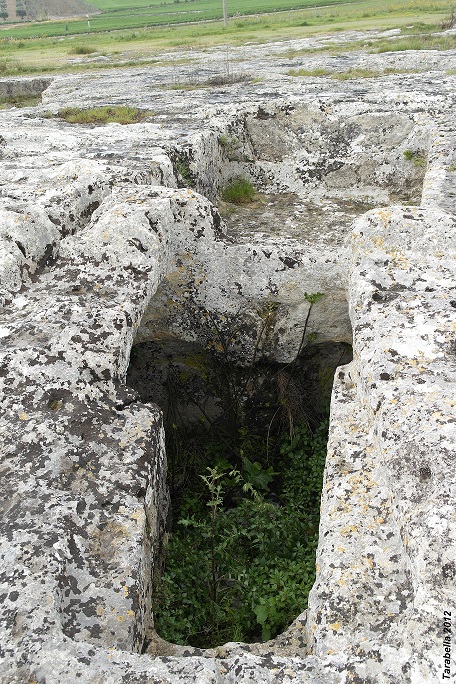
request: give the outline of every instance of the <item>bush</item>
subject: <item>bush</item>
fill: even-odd
[[[196,183],[196,179],[194,175],[191,170],[189,160],[182,154],[177,154],[175,158],[175,165],[174,163],[175,172],[177,172],[178,178],[180,177],[181,184],[185,187],[194,187]]]
[[[224,201],[236,204],[244,204],[252,201],[255,195],[255,191],[253,185],[247,178],[238,177],[231,180],[229,184],[224,188],[221,194]]]
[[[426,163],[426,157],[418,151],[413,151],[408,149],[403,152],[404,158],[412,163],[417,167],[424,167]]]
[[[68,50],[69,54],[82,55],[86,55],[91,54],[97,52],[97,49],[91,46],[85,45],[77,45],[70,48],[72,49]]]
[[[214,647],[228,641],[268,640],[284,630],[307,606],[307,598],[315,577],[315,555],[318,538],[319,508],[326,451],[327,425],[326,420],[312,434],[306,425],[300,428],[292,442],[284,440],[280,454],[281,475],[276,479],[277,493],[272,497],[258,493],[247,479],[251,476],[252,462],[242,472],[224,470],[216,466],[201,477],[205,488],[184,495],[178,514],[177,528],[170,538],[166,560],[166,567],[155,593],[155,628],[163,638],[173,642],[205,648]],[[267,492],[273,474],[270,469],[264,471],[265,477],[259,480]],[[254,478],[259,479],[259,464],[255,463]]]

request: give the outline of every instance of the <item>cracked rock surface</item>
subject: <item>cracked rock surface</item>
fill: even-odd
[[[208,88],[170,90],[177,66],[72,75],[52,79],[13,79],[1,88],[21,91],[44,88],[42,106],[0,113],[0,413],[1,492],[0,594],[0,680],[2,684],[296,683],[424,683],[442,680],[445,665],[443,611],[455,613],[455,539],[454,475],[456,343],[454,53],[317,54],[309,67],[305,41],[275,43],[239,53],[242,72],[258,74],[263,79]],[[132,343],[146,340],[207,340],[210,320],[227,329],[236,321],[240,332],[235,344],[240,364],[249,364],[258,335],[258,309],[274,302],[274,328],[257,355],[286,363],[295,358],[309,308],[303,293],[322,292],[308,326],[318,341],[353,342],[353,362],[335,372],[316,577],[308,608],[283,635],[266,644],[227,644],[209,652],[165,643],[154,632],[150,593],[165,533],[169,498],[166,491],[166,456],[160,410],[124,386]],[[154,111],[147,122],[126,126],[73,126],[48,115],[80,101],[87,105],[126,103]],[[321,77],[303,80],[287,75],[290,68],[373,68],[412,71],[344,82]],[[219,201],[229,179],[243,175],[256,186],[256,201],[242,209]],[[206,54],[192,54],[200,83],[212,75]],[[180,81],[185,84],[191,70],[183,64]]]

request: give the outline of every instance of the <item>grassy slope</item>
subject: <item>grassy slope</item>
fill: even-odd
[[[220,0],[197,0],[174,2],[160,2],[160,0],[131,0],[127,3],[120,4],[119,0],[96,0],[92,5],[102,10],[102,14],[90,17],[90,32],[134,28],[219,19],[222,13]],[[310,7],[345,4],[346,0],[228,0],[229,16],[256,14]],[[22,38],[36,36],[48,36],[65,35],[68,21],[54,21],[52,22],[26,23],[7,30],[7,35]],[[84,33],[89,31],[86,19],[69,21],[69,33]],[[358,4],[364,0],[348,0],[348,4]]]
[[[74,64],[79,55],[92,51],[109,56],[111,67],[128,60],[132,63],[140,59],[154,60],[159,51],[182,47],[204,48],[219,44],[239,45],[248,42],[265,42],[272,40],[293,38],[343,29],[360,29],[404,27],[417,26],[417,32],[439,28],[439,22],[450,13],[452,0],[396,0],[394,5],[382,0],[362,0],[317,8],[312,0],[312,7],[302,10],[231,19],[227,28],[219,21],[215,21],[133,30],[103,31],[103,16],[92,18],[90,32],[86,21],[70,22],[70,30],[74,35],[65,35],[65,22],[48,22],[24,25],[0,34],[0,75],[30,73],[41,71],[91,69],[90,63]],[[215,0],[196,0],[190,3],[173,3],[173,7],[192,6],[199,4],[213,4]],[[37,32],[56,32],[59,25],[64,37],[40,37]],[[98,4],[107,3],[111,5],[121,0],[94,0]],[[118,13],[118,25],[124,27],[125,23],[122,13]],[[156,2],[160,0],[128,0],[132,2]],[[37,36],[31,40],[26,37]]]

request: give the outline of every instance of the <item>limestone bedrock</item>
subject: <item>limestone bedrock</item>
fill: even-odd
[[[223,68],[222,53],[192,54],[192,66],[152,67],[23,81],[17,78],[2,86],[6,93],[43,92],[41,106],[1,112],[0,283],[0,392],[1,408],[0,681],[4,684],[96,684],[297,682],[305,684],[431,682],[454,678],[456,664],[446,647],[443,616],[455,613],[455,471],[454,467],[456,335],[455,236],[456,157],[454,53],[302,55],[305,40],[231,50],[246,80],[208,88],[204,80]],[[154,404],[143,404],[124,383],[133,342],[178,339],[206,344],[214,321],[226,332],[236,327],[235,347],[240,365],[251,363],[265,307],[273,306],[272,330],[258,348],[258,357],[289,363],[299,350],[309,307],[305,294],[324,293],[312,309],[307,330],[319,341],[352,341],[354,361],[336,372],[322,507],[316,579],[307,608],[281,637],[265,644],[228,644],[208,652],[164,643],[154,633],[150,595],[167,521],[166,459],[161,413]],[[145,122],[129,126],[72,125],[48,116],[65,106],[127,103],[153,112]],[[412,71],[356,81],[289,77],[286,72],[309,62],[337,71],[348,65]],[[228,181],[241,175],[251,180],[257,193],[251,205],[236,208],[219,199]],[[185,90],[186,81],[196,74],[201,88]],[[333,36],[310,40],[313,47],[340,39]]]

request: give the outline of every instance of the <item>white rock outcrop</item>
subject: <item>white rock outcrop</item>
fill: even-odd
[[[422,64],[422,73],[390,75],[364,81],[297,80],[282,73],[304,58],[276,57],[293,44],[270,46],[271,60],[257,46],[248,68],[266,74],[268,64],[275,79],[184,92],[161,88],[175,78],[175,68],[57,77],[43,94],[43,107],[1,113],[0,220],[0,400],[1,406],[0,683],[5,684],[96,684],[298,682],[303,684],[396,683],[422,684],[454,677],[456,665],[448,656],[444,617],[455,618],[455,477],[454,473],[456,357],[454,77],[443,71],[454,67],[455,54],[447,52],[441,69],[431,52],[426,73],[426,55],[375,56],[376,63],[390,67],[393,59]],[[285,363],[296,356],[309,307],[303,293],[325,293],[315,306],[308,327],[319,340],[353,341],[354,362],[338,370],[333,391],[329,448],[322,502],[317,577],[307,609],[282,636],[266,644],[229,644],[209,652],[159,643],[142,653],[152,636],[151,596],[154,566],[163,538],[167,517],[166,460],[160,410],[143,403],[124,385],[132,342],[169,336],[197,342],[207,333],[206,313],[223,322],[242,321],[242,332],[236,344],[240,364],[250,358],[257,339],[258,307],[271,302],[277,307],[274,329],[259,354]],[[75,102],[120,104],[126,100],[125,78],[131,85],[128,101],[155,112],[149,122],[129,126],[75,127],[43,115]],[[258,208],[221,217],[215,204],[226,182],[239,174],[251,178],[260,194]]]

